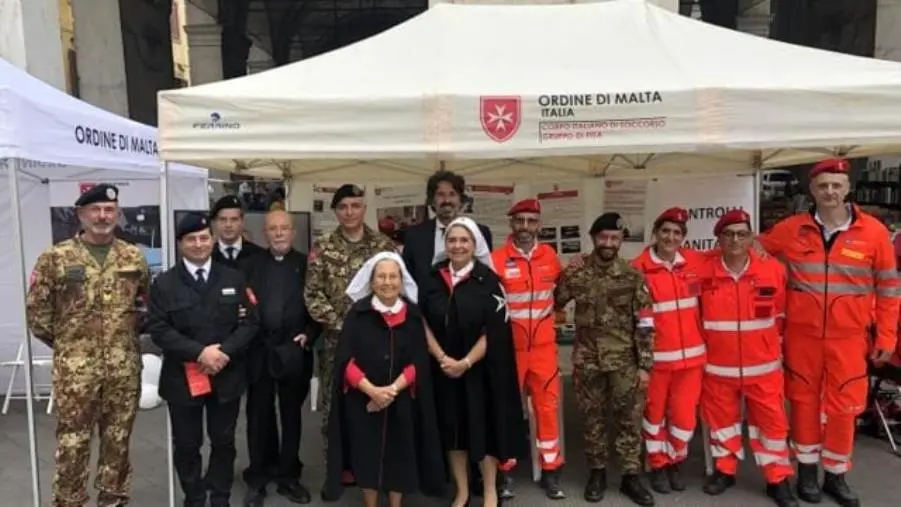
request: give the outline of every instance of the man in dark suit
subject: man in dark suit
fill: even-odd
[[[211,211],[210,215],[216,240],[212,255],[213,261],[224,264],[230,267],[237,267],[238,262],[250,256],[265,252],[263,248],[243,238],[244,230],[244,210],[239,199],[233,195],[227,195],[218,200]]]
[[[436,218],[425,221],[409,228],[405,231],[403,241],[404,249],[402,255],[408,270],[418,283],[428,279],[433,265],[439,260],[439,255],[444,253],[444,227],[460,215],[465,195],[465,178],[450,171],[441,170],[434,173],[427,182],[427,205],[435,212]],[[480,224],[479,227],[489,246],[493,245],[490,228]]]
[[[302,424],[301,417],[302,406],[309,392],[313,368],[313,355],[311,347],[322,327],[309,316],[303,296],[307,263],[307,256],[291,248],[295,235],[292,217],[285,211],[278,210],[267,213],[265,221],[265,232],[269,247],[268,251],[246,259],[239,264],[258,300],[261,327],[248,353],[248,393],[246,404],[248,454],[250,463],[243,476],[248,488],[244,501],[245,507],[263,507],[269,481],[277,484],[277,493],[295,503],[306,504],[312,501],[309,492],[300,482],[302,467],[299,457]],[[276,396],[278,405],[278,420],[276,416]]]
[[[157,277],[150,289],[148,330],[154,342],[163,351],[163,363],[160,375],[159,394],[168,404],[174,444],[174,462],[185,497],[184,507],[205,507],[209,491],[209,507],[229,507],[235,457],[235,427],[240,408],[240,399],[247,385],[245,353],[258,329],[256,298],[239,271],[210,261],[214,243],[207,216],[193,212],[184,218],[177,227],[176,236],[182,257],[177,265]],[[200,450],[203,443],[204,414],[211,448],[207,473],[203,474]]]

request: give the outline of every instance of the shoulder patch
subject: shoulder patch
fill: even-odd
[[[314,248],[309,252],[308,257],[308,263],[314,263],[319,256],[320,252],[320,248],[318,246],[314,246]]]
[[[29,287],[33,286],[37,280],[37,272],[36,270],[32,270],[29,281]]]

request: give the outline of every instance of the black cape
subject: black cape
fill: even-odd
[[[451,292],[441,273],[449,264],[445,261],[435,266],[429,280],[424,284],[425,296],[422,304],[429,326],[445,353],[458,361],[469,352],[481,336],[486,335],[487,345],[486,356],[457,380],[443,374],[435,361],[433,365],[436,400],[440,400],[438,415],[443,445],[446,450],[466,450],[471,462],[478,462],[487,455],[502,461],[523,458],[527,453],[525,424],[515,362],[515,352],[504,292],[498,277],[492,269],[477,261],[470,276],[457,284]]]
[[[358,487],[386,492],[415,493],[420,492],[430,496],[443,496],[447,480],[438,427],[427,345],[421,314],[414,304],[407,302],[406,321],[390,330],[379,313],[371,308],[371,298],[364,298],[352,306],[345,319],[336,350],[331,409],[328,424],[328,450],[323,500],[336,502],[344,492],[341,478],[344,471],[352,472]],[[344,370],[352,358],[373,384],[382,386],[391,384],[407,365],[415,365],[416,372],[414,387],[403,390],[387,409],[373,413],[367,413],[368,396],[355,389],[345,390]]]

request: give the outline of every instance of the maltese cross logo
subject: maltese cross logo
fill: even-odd
[[[507,308],[506,295],[502,286],[501,288],[501,295],[493,294],[492,295],[497,305],[495,312],[497,313],[504,312],[504,320],[508,322],[510,317]]]
[[[517,96],[480,97],[480,108],[481,124],[484,132],[495,142],[502,143],[512,138],[519,129],[521,121],[521,99]]]

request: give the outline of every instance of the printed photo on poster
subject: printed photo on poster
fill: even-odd
[[[401,185],[385,187],[375,187],[373,191],[378,227],[379,231],[393,239],[398,243],[402,243],[405,230],[409,227],[421,223],[429,218],[429,209],[425,204],[426,196],[425,187],[418,185]]]
[[[141,249],[151,270],[154,275],[162,269],[162,253],[160,215],[160,206],[139,206],[137,207],[120,207],[114,233],[117,238],[137,246]],[[81,231],[81,226],[74,207],[70,206],[50,207],[52,240],[54,244],[71,238]]]
[[[563,262],[573,255],[581,253],[582,249],[582,243],[581,224],[584,219],[584,199],[581,182],[573,181],[569,182],[544,184],[534,184],[532,187],[542,207],[542,228],[539,232],[539,241],[549,244],[554,241],[554,247]]]
[[[509,185],[467,184],[462,213],[468,216],[478,223],[487,226],[492,232],[494,247],[499,246],[510,230],[509,221],[507,214],[514,203],[514,185]]]

